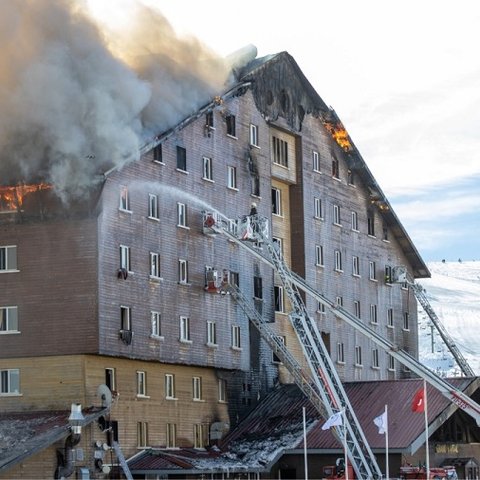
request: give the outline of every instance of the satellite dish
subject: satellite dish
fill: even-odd
[[[108,386],[104,384],[100,384],[97,389],[97,394],[100,398],[102,402],[102,407],[106,407],[108,408],[111,406],[112,402],[112,395],[111,391]]]

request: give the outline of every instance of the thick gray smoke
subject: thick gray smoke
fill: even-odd
[[[138,8],[138,23],[124,36],[117,36],[115,45],[109,39],[75,2],[66,0],[9,0],[0,2],[0,43],[2,51],[0,58],[0,186],[42,180],[51,183],[62,197],[79,196],[110,166],[124,164],[139,157],[139,148],[145,139],[178,122],[219,92],[227,78],[227,71],[223,61],[204,48],[195,40],[178,38],[164,17],[142,8]]]

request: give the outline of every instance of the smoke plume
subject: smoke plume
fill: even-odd
[[[144,7],[137,6],[136,19],[127,31],[113,34],[100,27],[79,4],[68,0],[10,0],[0,2],[0,43],[2,50],[0,62],[0,185],[41,180],[51,183],[62,198],[81,195],[105,169],[137,159],[140,147],[146,139],[174,125],[222,90],[227,79],[227,65],[193,38],[179,38],[163,16]]]

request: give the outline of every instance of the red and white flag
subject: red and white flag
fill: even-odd
[[[411,408],[412,412],[419,413],[423,413],[425,410],[425,389],[423,385],[415,394],[412,401]]]

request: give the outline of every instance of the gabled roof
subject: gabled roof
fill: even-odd
[[[340,453],[343,448],[331,431],[320,429],[326,420],[320,418],[316,410],[296,385],[289,384],[280,386],[268,394],[248,416],[222,440],[221,445],[205,451],[192,449],[148,449],[129,459],[128,464],[132,474],[173,474],[226,472],[254,472],[269,471],[282,455],[303,451],[303,407],[306,412],[307,442],[308,451],[312,453]],[[380,435],[372,420],[383,413],[386,404],[388,407],[389,450],[393,453],[414,453],[424,442],[424,415],[411,412],[411,402],[416,392],[424,383],[420,378],[393,381],[347,382],[344,386],[352,407],[372,450],[382,451],[385,447],[385,435]],[[427,385],[429,435],[433,434],[458,408],[434,388]],[[480,377],[470,378],[453,378],[448,380],[454,387],[471,395],[480,388]]]
[[[68,418],[71,412],[66,410],[58,411],[13,412],[0,414],[0,472],[7,470],[30,456],[41,451],[70,434]],[[85,418],[81,426],[86,426],[106,413],[108,409],[90,407],[81,411]]]

